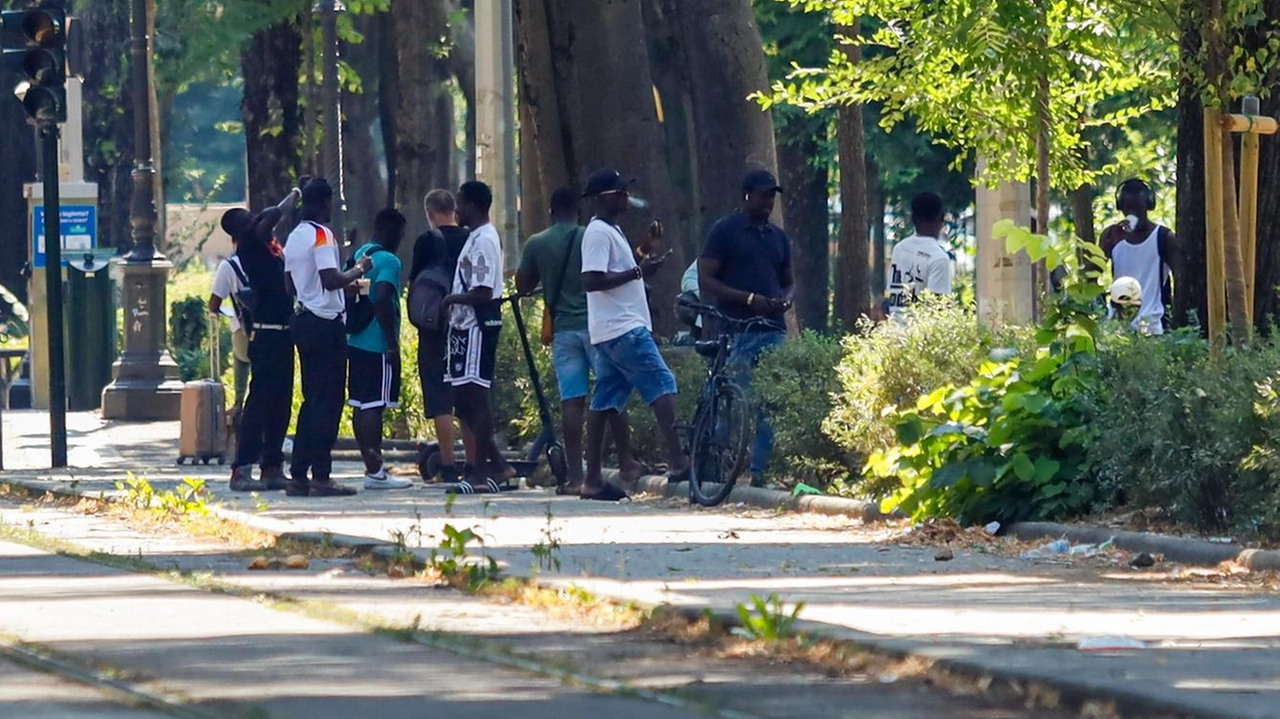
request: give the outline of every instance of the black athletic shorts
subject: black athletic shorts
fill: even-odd
[[[401,382],[399,361],[392,360],[385,354],[371,352],[354,347],[348,347],[348,384],[349,404],[358,409],[394,408],[398,406],[401,389]]]
[[[419,375],[427,417],[433,417],[453,414],[452,387],[446,383],[448,344],[448,328],[437,331],[420,331],[418,355]]]
[[[449,331],[449,361],[446,381],[453,386],[473,384],[486,388],[491,387],[495,371],[497,351],[501,324],[495,323],[488,326],[476,326],[462,331],[451,327]]]

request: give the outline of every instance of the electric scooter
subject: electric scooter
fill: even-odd
[[[522,296],[514,295],[509,298],[538,406],[541,425],[541,431],[533,443],[526,458],[528,462],[535,463],[544,455],[549,468],[556,480],[557,486],[562,486],[567,480],[567,464],[563,445],[557,436],[554,418],[545,394],[535,362],[519,303]]]
[[[510,302],[538,406],[541,429],[524,460],[509,461],[520,476],[529,476],[534,473],[541,458],[545,457],[548,466],[558,485],[564,485],[568,476],[564,448],[556,433],[554,418],[542,386],[541,378],[537,369],[519,303],[523,296],[515,295],[503,299]],[[440,451],[437,443],[419,444],[417,462],[420,476],[428,482],[438,474],[440,466]]]

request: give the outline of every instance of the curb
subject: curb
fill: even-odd
[[[735,486],[721,506],[738,503],[765,509],[777,509],[834,516],[846,516],[860,519],[868,523],[884,521],[894,516],[881,512],[878,502],[866,502],[827,495],[793,495],[784,491],[746,486]],[[649,475],[640,478],[633,488],[642,493],[665,497],[685,498],[689,496],[689,482],[669,483],[667,477],[659,475]],[[604,470],[603,475],[608,482],[621,486],[617,470]]]
[[[1166,561],[1199,566],[1215,566],[1224,562],[1233,561],[1253,571],[1280,570],[1280,551],[1245,548],[1236,543],[1224,544],[1202,540],[1149,533],[1113,530],[1105,527],[1071,525],[1049,522],[1027,522],[1010,525],[1003,533],[1024,540],[1064,538],[1074,543],[1100,544],[1113,539],[1115,546],[1130,552],[1141,552],[1164,555]]]
[[[801,633],[845,643],[860,650],[892,658],[918,657],[945,671],[973,680],[996,678],[1013,683],[1036,684],[1051,688],[1079,709],[1101,700],[1113,702],[1127,716],[1175,716],[1199,719],[1233,719],[1230,715],[1143,693],[1139,690],[1087,678],[1065,677],[1047,670],[1003,665],[998,659],[988,661],[960,656],[952,647],[914,639],[881,636],[810,620],[801,620],[796,624]],[[1006,533],[1023,539],[1056,536],[1083,542],[1100,542],[1113,537],[1118,546],[1144,551],[1187,544],[1214,550],[1202,557],[1275,555],[1280,558],[1280,553],[1251,550],[1240,551],[1240,547],[1133,532],[1110,532],[1100,527],[1074,527],[1053,523],[1023,523],[1010,526]],[[285,541],[351,550],[356,555],[369,555],[386,560],[402,558],[403,549],[388,541],[363,536],[312,531],[291,531],[284,522],[222,507],[213,507],[213,515],[275,537],[277,542]],[[597,582],[585,577],[592,593],[615,602],[631,603],[655,611],[673,611],[693,621],[708,616],[728,628],[743,626],[739,614],[727,610],[640,601],[621,592],[600,588],[597,584],[617,581],[604,578]],[[20,480],[0,479],[0,483],[35,493],[50,493],[64,497],[98,499],[87,492],[32,486]],[[687,491],[687,483],[669,485],[664,477],[648,476],[639,481],[642,491],[646,486],[665,496],[678,496]],[[767,499],[801,500],[776,490],[745,487],[735,489],[729,499]],[[542,577],[514,572],[510,575],[546,589],[561,589],[568,584],[580,584],[569,578]],[[872,506],[846,499],[810,496],[842,503],[823,502],[808,510],[820,512],[839,506],[838,514],[849,514],[849,505],[866,509]],[[416,571],[427,568],[427,561],[415,550],[411,564]],[[763,506],[776,507],[775,502]]]

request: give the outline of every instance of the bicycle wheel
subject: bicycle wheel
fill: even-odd
[[[703,506],[715,506],[724,501],[732,490],[737,478],[744,469],[749,458],[748,449],[751,426],[751,407],[745,392],[733,382],[722,382],[709,402],[704,403],[695,419],[690,453],[692,465],[690,481],[690,499]]]

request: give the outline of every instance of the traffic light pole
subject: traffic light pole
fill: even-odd
[[[40,128],[42,163],[46,268],[46,281],[50,386],[50,417],[52,468],[67,467],[66,396],[63,313],[60,206],[58,165],[58,127],[52,123],[45,123]]]

